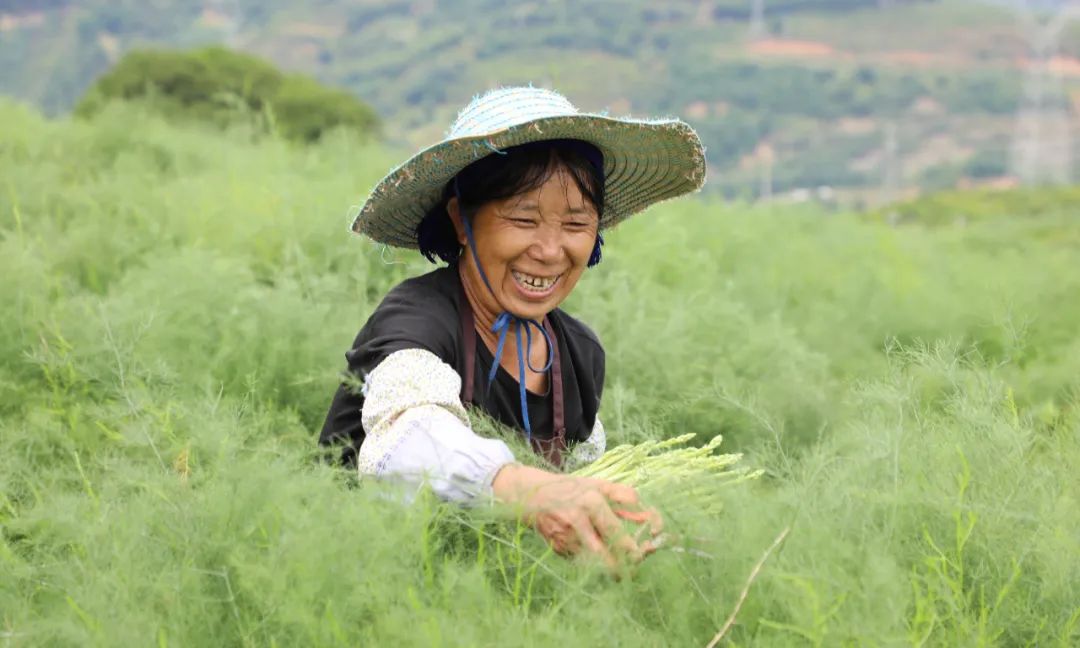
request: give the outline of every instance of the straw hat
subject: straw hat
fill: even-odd
[[[705,181],[705,156],[700,139],[689,125],[677,119],[645,119],[615,118],[599,114],[580,113],[565,97],[553,91],[530,87],[513,87],[494,90],[476,98],[457,116],[444,140],[416,154],[381,180],[368,196],[351,229],[386,245],[417,249],[416,229],[425,215],[441,198],[444,185],[469,164],[500,150],[525,143],[553,139],[577,139],[592,143],[604,156],[605,203],[600,228],[608,228],[655,203],[699,190]]]

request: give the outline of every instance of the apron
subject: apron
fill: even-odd
[[[553,437],[549,440],[531,439],[532,449],[556,467],[561,467],[566,446],[565,439],[565,415],[560,353],[559,346],[549,318],[545,317],[543,326],[553,344],[553,356],[550,375],[553,406]],[[460,303],[461,332],[464,346],[465,370],[460,398],[463,404],[473,404],[473,396],[476,355],[477,334],[475,328],[473,311],[462,288]]]

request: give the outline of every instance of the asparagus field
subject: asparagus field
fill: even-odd
[[[887,219],[802,206],[754,206],[689,199],[658,206],[608,233],[602,264],[587,271],[565,308],[594,328],[607,350],[607,379],[601,411],[611,447],[676,439],[680,451],[715,463],[682,462],[685,472],[717,470],[717,481],[653,478],[641,491],[681,542],[663,547],[626,578],[612,579],[597,565],[560,558],[534,533],[483,508],[461,509],[423,497],[405,506],[381,487],[322,463],[315,440],[356,331],[391,285],[432,267],[415,254],[385,250],[346,231],[363,195],[403,155],[340,134],[306,149],[243,131],[220,133],[175,127],[131,109],[110,109],[89,122],[46,119],[23,106],[0,105],[0,646],[601,646],[1076,646],[1080,639],[1080,202],[1068,190],[952,197],[928,217]]]

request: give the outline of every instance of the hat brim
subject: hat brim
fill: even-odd
[[[403,248],[417,249],[416,229],[428,211],[440,201],[445,184],[468,165],[499,150],[526,143],[552,139],[578,139],[594,144],[604,155],[605,205],[600,227],[606,229],[656,203],[699,190],[704,185],[706,169],[704,150],[699,137],[689,125],[677,119],[651,120],[622,119],[590,114],[578,114],[543,118],[483,135],[447,140],[423,150],[392,171],[376,185],[362,207],[352,226],[353,231],[363,234],[380,243]]]

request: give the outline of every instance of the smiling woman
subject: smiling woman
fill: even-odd
[[[642,508],[632,487],[521,466],[504,442],[479,436],[470,429],[467,404],[522,432],[530,445],[556,466],[592,461],[603,454],[607,441],[598,413],[605,372],[604,349],[589,327],[558,308],[588,268],[600,262],[603,229],[654,203],[699,189],[705,179],[701,143],[691,128],[679,120],[632,120],[580,113],[558,93],[534,88],[507,88],[478,97],[458,116],[447,139],[413,157],[379,183],[363,206],[353,229],[383,243],[419,249],[429,260],[442,259],[448,266],[397,285],[367,320],[346,356],[350,372],[364,382],[360,394],[343,384],[335,395],[319,442],[342,447],[341,460],[365,475],[430,486],[443,499],[467,503],[493,498],[519,507],[519,514],[562,553],[591,552],[614,567],[620,556],[636,561],[655,547],[623,534],[620,519],[646,524],[654,536],[663,524],[655,510]]]

